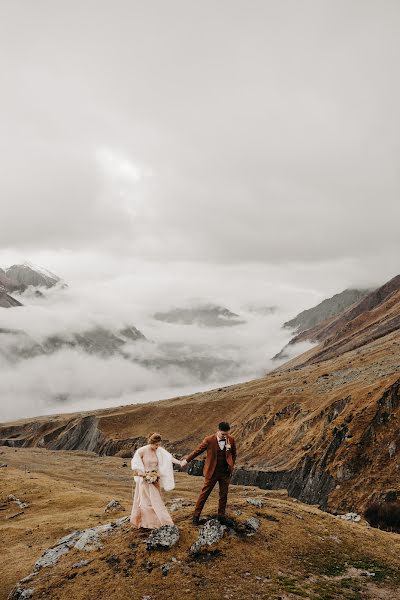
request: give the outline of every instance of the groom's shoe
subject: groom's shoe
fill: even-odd
[[[199,525],[199,516],[195,515],[192,518],[192,524],[195,525]]]
[[[225,515],[218,514],[217,519],[222,525],[225,525],[229,527],[233,527],[235,523],[234,522],[234,521]]]

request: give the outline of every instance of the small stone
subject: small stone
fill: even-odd
[[[357,515],[359,514],[353,512],[349,512],[349,513],[338,515],[337,516],[343,520],[354,522],[359,522],[361,519],[360,515]]]
[[[164,576],[168,575],[169,571],[173,568],[173,565],[167,563],[162,565],[161,564],[160,570],[161,568],[162,573]]]
[[[25,502],[23,502],[15,496],[13,495],[9,495],[8,498],[8,500],[14,503],[20,508],[22,509],[27,508],[29,507],[29,503]]]
[[[160,527],[152,530],[149,536],[146,541],[147,550],[166,549],[170,548],[178,542],[180,535],[178,527],[175,525],[164,525]]]
[[[18,587],[9,595],[8,600],[27,600],[31,598],[34,592],[33,588],[21,589],[23,588]]]
[[[72,565],[72,568],[80,568],[88,565],[91,561],[89,560],[82,560],[78,562],[77,562]]]
[[[258,530],[260,526],[260,520],[255,517],[251,517],[245,521],[245,525],[247,529],[254,532]]]
[[[262,500],[255,498],[248,498],[246,499],[247,503],[248,503],[257,507],[257,508],[261,508],[263,507],[263,503]]]
[[[145,561],[142,565],[143,569],[147,571],[149,573],[153,570],[154,566],[151,562],[152,561]]]
[[[115,512],[119,512],[125,510],[123,506],[121,504],[119,500],[115,499],[112,499],[106,506],[104,510],[105,513]]]
[[[394,441],[392,441],[389,445],[388,447],[389,457],[392,458],[395,456],[396,450],[396,442]]]

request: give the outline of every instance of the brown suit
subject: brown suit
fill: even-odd
[[[205,481],[196,504],[194,512],[194,516],[199,516],[207,499],[218,480],[219,486],[219,496],[218,515],[224,515],[227,501],[228,490],[236,459],[236,443],[234,438],[229,434],[226,435],[226,441],[230,448],[221,451],[218,442],[216,434],[214,434],[204,438],[201,444],[191,453],[186,458],[188,463],[197,456],[207,450],[207,454],[203,470]]]

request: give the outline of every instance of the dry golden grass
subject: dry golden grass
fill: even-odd
[[[327,600],[400,599],[400,536],[372,529],[364,523],[356,524],[344,522],[311,506],[290,499],[282,492],[266,492],[260,489],[231,486],[228,507],[229,514],[239,522],[256,515],[261,521],[261,528],[253,537],[226,536],[201,559],[190,558],[188,550],[197,537],[197,529],[191,525],[191,505],[172,513],[173,519],[180,529],[181,537],[177,546],[166,552],[148,552],[143,542],[149,532],[126,526],[104,538],[104,549],[90,552],[70,551],[55,567],[43,569],[33,582],[35,598],[50,600],[141,599],[146,595],[155,600],[171,599],[204,600],[267,598]],[[17,580],[29,574],[43,550],[71,531],[98,525],[130,513],[132,472],[123,459],[76,452],[53,452],[46,450],[1,448],[0,459],[10,466],[0,469],[2,501],[7,505],[0,513],[0,582],[0,600],[4,600]],[[195,501],[203,479],[177,472],[175,490],[163,494],[166,501],[179,497]],[[113,516],[104,514],[104,507],[111,498],[119,498],[126,510]],[[31,504],[20,516],[9,518],[21,510],[5,500],[10,493]],[[212,515],[217,506],[217,490],[213,491],[203,515]],[[175,567],[165,577],[159,567],[175,557]],[[247,503],[248,496],[263,499],[263,508],[257,508]],[[86,567],[72,568],[73,564],[83,558],[91,561]],[[147,561],[151,562],[151,573],[143,567]],[[365,571],[375,572],[375,576],[362,576]]]

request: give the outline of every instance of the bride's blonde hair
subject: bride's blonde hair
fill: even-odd
[[[161,440],[162,439],[160,434],[156,432],[154,432],[150,434],[147,439],[148,444],[152,444],[160,442]]]

